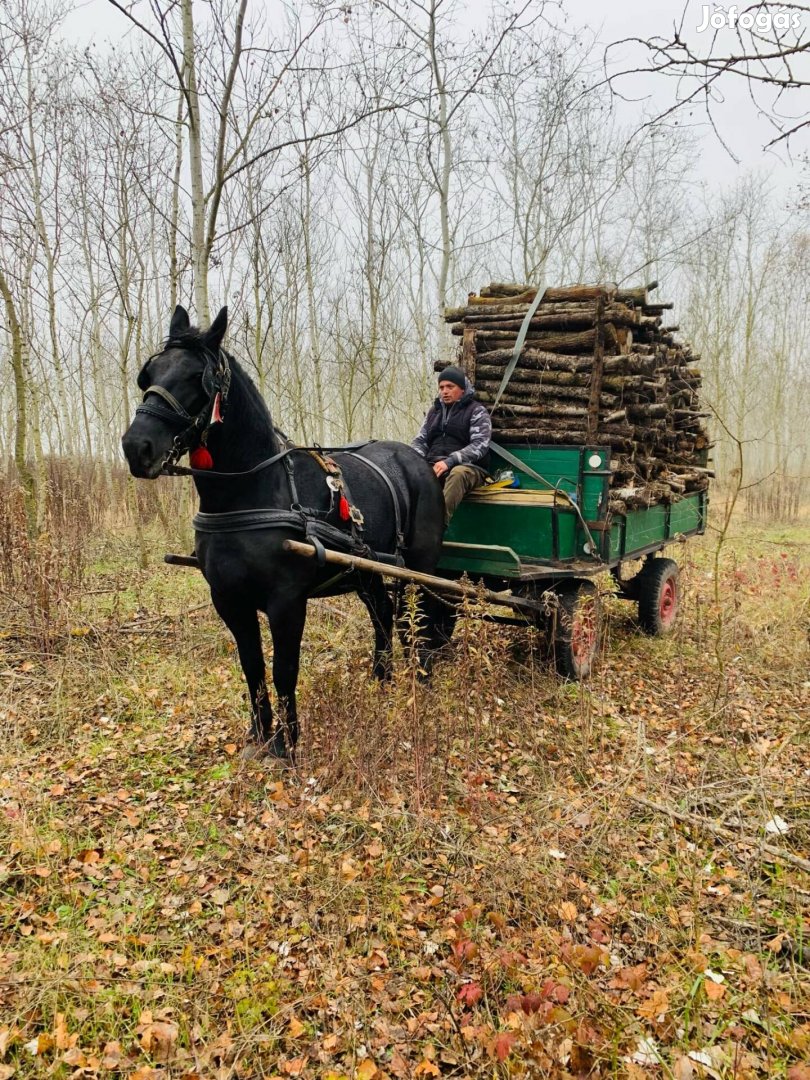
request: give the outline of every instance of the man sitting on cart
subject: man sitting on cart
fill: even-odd
[[[474,389],[462,370],[455,366],[448,366],[438,376],[438,395],[412,445],[414,449],[432,465],[434,473],[443,485],[445,504],[445,523],[446,527],[465,494],[484,483],[487,475],[481,464],[490,447],[492,428],[488,410],[474,398]]]

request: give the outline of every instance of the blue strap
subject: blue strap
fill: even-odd
[[[490,409],[490,413],[494,412],[505,389],[517,365],[528,331],[531,320],[536,312],[542,299],[545,294],[545,290],[541,291],[538,286],[537,292],[525,316],[517,337],[511,358],[505,371],[494,402]]]

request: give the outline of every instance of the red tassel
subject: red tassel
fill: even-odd
[[[345,496],[341,494],[339,501],[339,515],[342,521],[347,522],[350,518],[350,509],[349,504]]]
[[[208,449],[203,446],[199,446],[190,453],[190,463],[192,468],[204,470],[213,469],[213,459]]]

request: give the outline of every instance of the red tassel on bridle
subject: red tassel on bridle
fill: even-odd
[[[192,468],[204,470],[213,469],[213,459],[207,447],[203,446],[199,446],[190,453],[190,463]]]
[[[348,501],[345,496],[341,493],[338,506],[340,519],[345,522],[350,519],[350,507]]]

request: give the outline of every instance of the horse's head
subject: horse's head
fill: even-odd
[[[191,327],[187,311],[179,305],[172,316],[168,337],[162,350],[148,359],[140,371],[137,382],[144,398],[122,440],[122,445],[131,473],[137,478],[156,479],[166,461],[176,461],[182,454],[199,446],[204,434],[226,402],[231,369],[220,346],[227,326],[227,307],[221,310],[207,331],[203,332]]]

